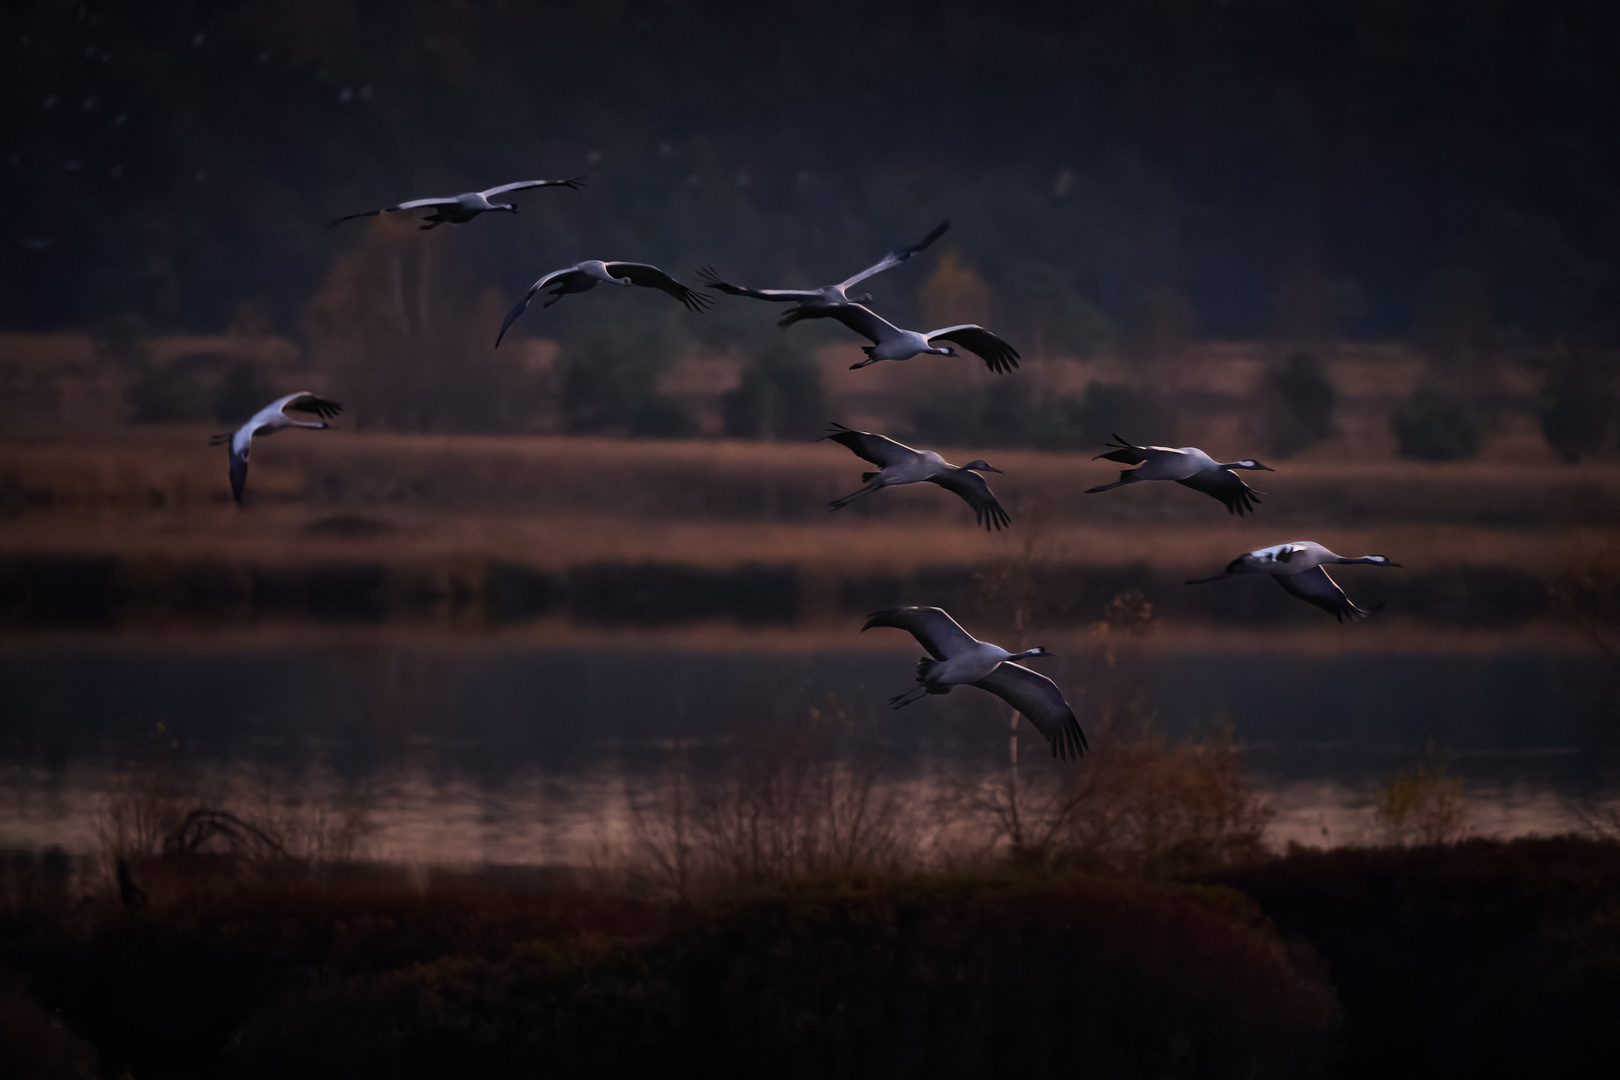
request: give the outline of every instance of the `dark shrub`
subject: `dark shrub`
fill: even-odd
[[[538,1059],[557,1075],[639,1075],[676,1060],[693,1075],[800,1077],[1162,1077],[1279,1077],[1317,1074],[1329,1049],[1338,1008],[1308,951],[1284,945],[1257,910],[1234,891],[1095,880],[1025,886],[935,880],[912,884],[847,882],[797,890],[748,903],[662,943],[632,949],[522,948],[500,964],[448,961],[386,978],[320,988],[263,1013],[242,1031],[227,1060],[227,1075],[247,1078],[298,1075],[315,1062],[343,1062],[351,1076],[496,1076],[525,1074]]]
[[[1609,1077],[1620,1058],[1620,1027],[1613,1022],[1620,996],[1620,846],[1613,841],[1567,837],[1503,842],[1479,840],[1430,847],[1301,851],[1286,859],[1217,875],[1214,879],[1240,890],[1265,910],[1285,937],[1309,941],[1332,974],[1346,1016],[1344,1061],[1335,1075],[1393,1080],[1494,1076]]]
[[[1318,359],[1311,354],[1300,353],[1289,357],[1284,367],[1267,373],[1264,391],[1271,435],[1271,452],[1279,457],[1289,457],[1332,435],[1335,392]]]
[[[8,987],[0,987],[0,1076],[22,1080],[93,1080],[97,1076],[95,1051],[67,1030],[60,1020],[23,993]]]
[[[1398,441],[1400,455],[1405,458],[1437,462],[1466,460],[1477,456],[1480,439],[1479,424],[1467,407],[1458,398],[1432,387],[1422,387],[1398,405],[1392,416],[1392,429]]]

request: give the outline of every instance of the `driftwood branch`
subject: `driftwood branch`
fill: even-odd
[[[293,857],[280,842],[261,829],[227,811],[207,808],[197,808],[188,813],[184,820],[163,839],[164,854],[194,854],[215,838],[221,838],[237,853],[252,858],[264,859],[271,858],[292,861]]]

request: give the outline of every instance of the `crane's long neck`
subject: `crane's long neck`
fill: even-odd
[[[1335,556],[1333,560],[1339,564],[1355,564],[1384,565],[1385,560],[1379,557],[1373,556],[1365,556],[1353,558],[1339,556]]]

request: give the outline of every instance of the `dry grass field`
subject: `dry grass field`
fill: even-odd
[[[883,603],[925,599],[972,607],[986,573],[1019,580],[1034,619],[1079,635],[1119,588],[1143,587],[1164,621],[1163,642],[1202,647],[1251,635],[1321,638],[1324,649],[1351,647],[1360,637],[1247,582],[1183,591],[1179,580],[1216,571],[1243,550],[1294,539],[1313,538],[1345,554],[1386,553],[1405,565],[1401,572],[1345,571],[1344,580],[1361,595],[1390,599],[1385,632],[1408,628],[1414,647],[1469,648],[1504,635],[1559,649],[1582,638],[1547,612],[1547,585],[1607,553],[1620,518],[1620,465],[1564,466],[1546,457],[1435,465],[1386,460],[1360,466],[1306,456],[1251,477],[1265,499],[1257,513],[1241,519],[1178,485],[1153,484],[1088,497],[1084,488],[1111,479],[1116,467],[1086,455],[959,448],[952,459],[986,455],[1005,472],[990,479],[1015,520],[1010,532],[986,533],[958,500],[928,485],[888,491],[834,514],[825,502],[858,486],[863,463],[834,444],[287,433],[256,446],[247,507],[229,502],[222,452],[206,448],[204,427],[114,428],[105,440],[0,446],[0,555],[14,596],[43,565],[111,563],[118,588],[139,598],[143,627],[179,632],[198,611],[247,635],[277,636],[275,610],[241,600],[225,617],[191,595],[260,596],[263,578],[369,567],[384,595],[361,615],[372,622],[473,626],[531,640],[582,633],[577,602],[520,606],[519,618],[482,616],[508,567],[562,590],[581,579],[613,578],[613,567],[656,568],[644,588],[662,590],[658,573],[681,573],[687,592],[759,590],[758,573],[792,594],[787,615],[735,620],[726,606],[685,619],[639,617],[633,604],[611,629],[683,643],[762,647],[775,635],[804,646],[804,633],[843,633],[850,616]],[[1236,603],[1248,620],[1214,635],[1212,614]],[[11,619],[11,629],[35,633],[49,627]],[[981,618],[1007,614],[986,600]]]

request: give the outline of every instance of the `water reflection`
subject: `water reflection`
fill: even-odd
[[[188,805],[228,805],[257,820],[275,820],[296,835],[299,826],[331,828],[356,811],[363,826],[352,849],[353,856],[427,865],[543,865],[610,868],[634,858],[643,834],[640,819],[668,788],[668,774],[603,765],[564,776],[533,767],[518,768],[497,785],[473,774],[447,776],[422,768],[387,768],[359,786],[325,769],[285,770],[216,764],[172,779]],[[116,766],[75,766],[64,772],[12,765],[0,771],[4,811],[0,826],[0,848],[39,851],[59,848],[77,857],[100,853],[108,802],[130,786],[131,773]],[[1381,836],[1372,811],[1377,786],[1324,779],[1269,784],[1257,778],[1259,797],[1276,813],[1266,833],[1267,845],[1280,850],[1292,844],[1321,847],[1378,842]],[[1555,834],[1581,829],[1584,819],[1572,793],[1546,783],[1470,784],[1465,799],[1469,835],[1506,837]],[[880,792],[918,810],[909,821],[923,853],[966,850],[989,842],[994,823],[960,806],[954,816],[936,812],[962,792],[962,773],[933,764],[913,775],[883,777]]]
[[[810,710],[839,716],[840,746],[876,760],[883,782],[919,808],[937,804],[964,773],[993,771],[1005,754],[1004,711],[992,698],[964,691],[896,713],[881,704],[909,680],[912,652],[708,653],[646,648],[434,650],[363,642],[332,647],[210,652],[97,647],[15,649],[0,658],[0,847],[96,852],[98,814],[131,777],[158,769],[184,797],[203,803],[290,808],[331,821],[357,806],[365,811],[364,854],[408,861],[590,864],[630,843],[635,805],[651,796],[673,762],[701,775],[740,741],[802,725]],[[1504,836],[1573,828],[1569,799],[1601,791],[1614,760],[1614,730],[1596,715],[1584,686],[1598,678],[1597,664],[1531,651],[1494,655],[1289,655],[1144,649],[1126,675],[1084,657],[1060,660],[1046,670],[1073,691],[1085,723],[1110,679],[1146,693],[1164,731],[1178,736],[1226,716],[1245,747],[1249,777],[1278,811],[1267,838],[1276,846],[1369,841],[1370,799],[1384,778],[1438,745],[1465,779],[1473,831]],[[1055,769],[1036,741],[1022,751],[1026,770]]]

